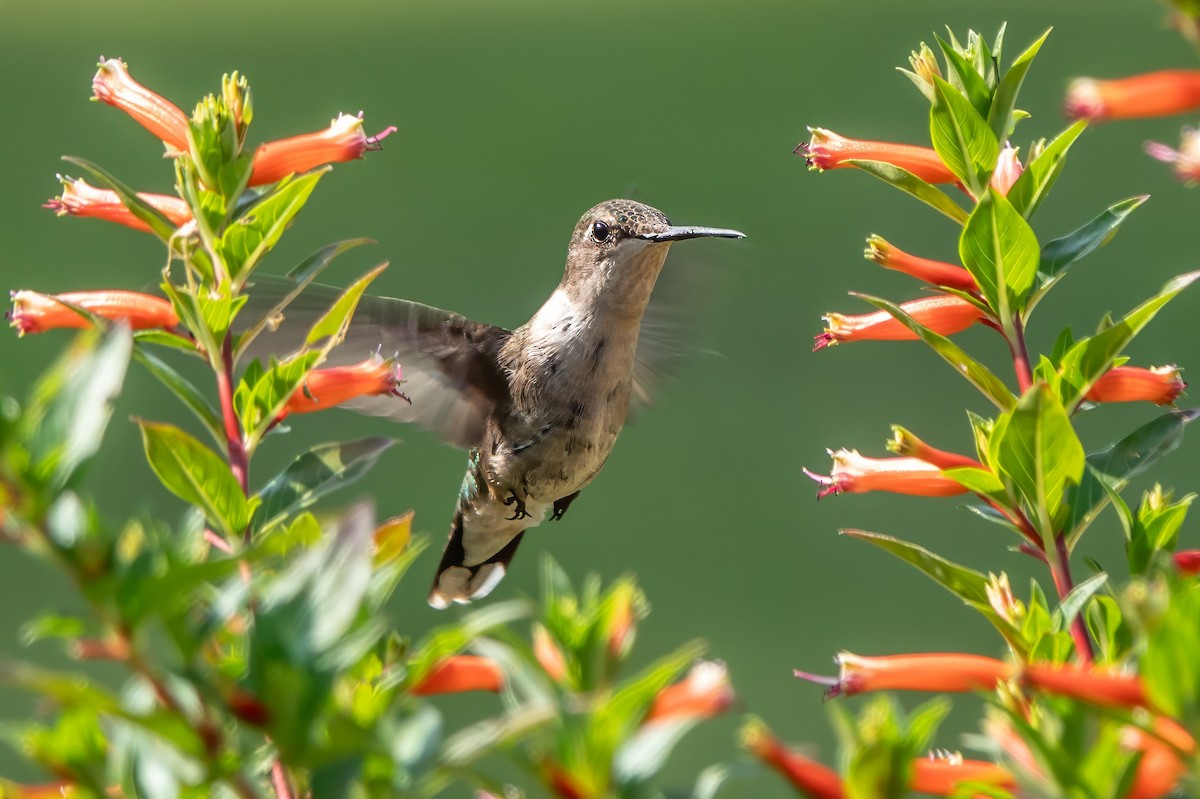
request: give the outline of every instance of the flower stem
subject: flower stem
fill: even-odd
[[[1055,536],[1053,554],[1047,551],[1047,560],[1060,600],[1064,598],[1074,589],[1069,560],[1070,555],[1067,547],[1065,535],[1058,532]],[[1070,630],[1079,658],[1085,663],[1091,663],[1094,659],[1094,650],[1083,618],[1079,613],[1073,621]]]
[[[248,457],[239,421],[232,400],[233,373],[232,336],[227,333],[222,344],[221,368],[217,374],[218,390],[226,437],[228,454],[231,469],[238,481],[243,493],[248,495]]]
[[[1024,332],[1024,326],[1019,314],[1013,320],[1012,330],[1013,335],[1009,342],[1019,389],[1022,395],[1029,389],[1033,381],[1029,355]]]

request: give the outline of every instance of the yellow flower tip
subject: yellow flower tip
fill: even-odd
[[[719,661],[707,661],[701,660],[694,665],[684,679],[661,690],[652,702],[643,723],[648,723],[669,719],[692,718],[700,719],[714,716],[725,711],[733,704],[735,697],[725,664]]]
[[[499,692],[504,685],[504,675],[498,664],[488,658],[471,655],[456,655],[445,659],[432,669],[411,691],[415,695],[424,696],[472,691]]]
[[[382,149],[381,141],[398,129],[391,125],[373,136],[367,136],[363,129],[362,113],[358,115],[341,114],[324,130],[295,136],[261,145],[255,153],[252,173],[249,182],[251,186],[273,183],[291,174],[304,172],[326,164],[338,163],[361,158],[365,152]]]
[[[93,99],[109,104],[124,111],[163,142],[176,151],[182,152],[188,150],[188,120],[186,115],[174,104],[143,86],[131,77],[124,62],[119,59],[102,59],[92,82]]]
[[[90,326],[89,320],[68,306],[76,306],[106,319],[124,321],[134,330],[159,328],[170,329],[178,326],[179,320],[170,303],[164,299],[138,292],[111,290],[72,292],[55,295],[48,295],[26,290],[10,292],[14,308],[6,314],[11,326],[17,329],[19,335],[63,328],[84,328]]]
[[[353,365],[324,368],[312,370],[286,404],[282,415],[313,412],[334,407],[359,397],[389,395],[408,401],[408,397],[400,391],[399,386],[403,382],[401,365],[393,359],[385,359],[375,355],[368,359]]]

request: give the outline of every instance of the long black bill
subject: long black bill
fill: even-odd
[[[657,242],[667,242],[700,237],[718,237],[739,239],[745,238],[745,234],[737,230],[707,227],[683,226],[671,226],[667,230],[656,233],[641,234],[641,238]]]

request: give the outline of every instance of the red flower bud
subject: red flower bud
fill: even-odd
[[[179,108],[164,98],[152,92],[131,78],[124,62],[118,59],[109,59],[100,61],[98,70],[92,81],[93,98],[121,109],[130,115],[136,121],[174,150],[182,152],[188,150],[188,118]]]
[[[718,661],[698,661],[683,680],[668,686],[660,691],[652,703],[644,720],[645,723],[674,718],[706,718],[719,714],[731,706],[735,697],[725,665]]]
[[[436,666],[411,690],[412,694],[423,696],[471,691],[482,691],[499,692],[504,684],[504,676],[498,664],[487,658],[469,655],[455,655],[444,660]]]
[[[842,799],[845,795],[840,777],[836,771],[785,746],[775,738],[769,729],[756,719],[746,726],[742,734],[742,744],[764,763],[784,776],[794,788],[812,799]]]
[[[868,245],[864,253],[866,259],[874,262],[886,268],[902,272],[923,281],[936,285],[970,291],[977,290],[976,281],[969,271],[961,266],[918,257],[907,253],[892,245],[881,237],[873,235],[867,239]]]
[[[825,332],[815,337],[814,351],[839,343],[863,340],[918,340],[917,334],[883,310],[859,315],[846,315],[830,312],[823,318],[828,323]],[[902,303],[899,307],[924,326],[944,336],[953,335],[986,318],[984,313],[975,305],[959,297],[951,295],[937,295]]]
[[[848,160],[868,160],[884,162],[904,169],[929,183],[957,183],[958,179],[933,149],[920,146],[846,138],[822,128],[809,128],[811,139],[798,145],[794,152],[803,155],[810,168],[818,171],[853,166]]]
[[[1188,385],[1180,377],[1179,369],[1174,366],[1153,367],[1149,369],[1131,366],[1118,366],[1109,370],[1094,382],[1086,395],[1087,399],[1094,402],[1113,402],[1150,401],[1157,405],[1172,405]]]
[[[1018,157],[1018,150],[1007,144],[1001,151],[991,179],[991,186],[1001,194],[1005,196],[1023,172],[1024,168]]]
[[[910,495],[935,497],[956,495],[966,493],[967,489],[954,480],[943,475],[940,467],[914,457],[905,457],[878,459],[862,456],[855,450],[841,449],[829,452],[833,459],[833,466],[829,476],[820,475],[803,468],[803,473],[824,487],[818,493],[818,498],[845,493],[865,493],[871,491],[882,491]]]
[[[1181,573],[1189,575],[1195,575],[1200,574],[1200,550],[1182,550],[1174,553],[1173,557],[1176,567]]]
[[[336,406],[358,397],[378,395],[392,395],[405,399],[409,399],[398,389],[402,379],[401,367],[395,361],[374,356],[355,365],[325,368],[312,370],[286,404],[282,415],[314,412]]]
[[[1069,85],[1064,109],[1067,116],[1074,119],[1103,120],[1163,116],[1188,112],[1200,107],[1200,70],[1165,70],[1113,80],[1099,80],[1091,78],[1077,78]]]
[[[149,232],[150,226],[134,215],[120,200],[116,192],[91,186],[82,179],[62,179],[64,188],[61,195],[48,201],[42,206],[63,215],[99,218]],[[192,219],[191,211],[186,202],[177,196],[142,193],[137,193],[139,198],[163,214],[177,227],[184,225]]]
[[[362,157],[365,151],[381,149],[380,142],[396,130],[396,126],[390,126],[374,136],[368,137],[363,131],[361,114],[357,116],[342,114],[324,130],[263,144],[255,152],[252,172],[249,182],[251,186],[273,183],[291,174],[304,172],[325,164],[344,162]]]
[[[533,632],[533,653],[547,675],[555,682],[561,683],[567,678],[567,668],[564,656],[546,628],[540,624],[535,624]]]
[[[85,328],[90,324],[87,318],[79,314],[63,303],[80,307],[92,313],[110,320],[124,320],[135,330],[158,328],[174,329],[180,322],[170,303],[162,298],[136,292],[115,290],[87,291],[48,295],[23,290],[9,293],[15,306],[7,315],[20,335],[61,328]]]

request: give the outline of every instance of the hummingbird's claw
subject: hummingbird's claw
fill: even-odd
[[[550,520],[560,520],[564,515],[570,505],[579,495],[581,491],[577,491],[567,496],[556,500],[553,504],[553,513]]]
[[[531,516],[525,509],[525,502],[516,495],[515,490],[512,490],[508,499],[503,500],[506,506],[516,503],[516,508],[512,516],[508,517],[508,520],[517,520]]]

